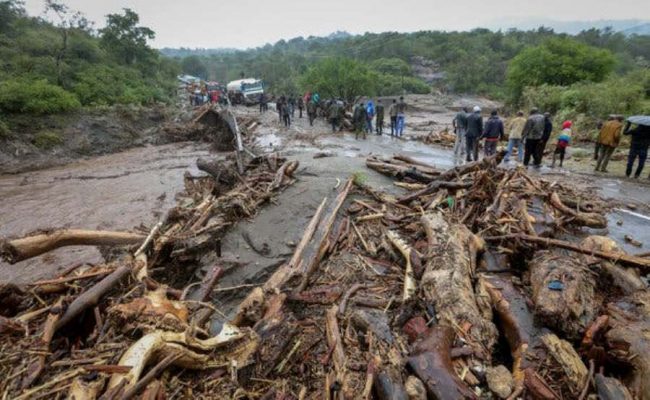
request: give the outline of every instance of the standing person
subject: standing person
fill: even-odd
[[[382,135],[383,133],[384,115],[384,106],[381,99],[378,99],[376,109],[376,131],[377,135]]]
[[[616,148],[619,144],[623,127],[623,116],[616,116],[616,117],[604,123],[600,132],[598,140],[600,147],[599,155],[595,169],[594,171],[607,172],[607,166],[611,156]]]
[[[599,136],[596,141],[594,152],[594,159],[596,162],[599,158],[600,144],[600,134],[599,132]],[[599,121],[597,125],[597,130],[600,132],[605,124],[601,121]],[[614,115],[610,115],[606,121],[610,121],[614,119]]]
[[[281,109],[283,121],[286,128],[289,128],[291,124],[291,112],[289,103],[285,100],[282,104]]]
[[[522,162],[524,155],[522,143],[522,134],[524,127],[526,123],[526,119],[522,111],[518,111],[515,118],[510,121],[508,125],[508,143],[507,152],[504,158],[505,163],[509,162],[513,150],[516,145],[517,151],[517,157],[519,162]]]
[[[337,101],[333,98],[332,98],[330,102],[329,108],[328,113],[329,111],[329,120],[331,124],[332,128],[332,132],[335,133],[337,129],[338,125],[339,115],[339,106]]]
[[[360,103],[355,109],[353,116],[353,119],[355,127],[355,139],[358,139],[360,132],[365,140],[366,138],[366,132],[365,128],[366,118],[366,109],[364,103]]]
[[[283,103],[285,102],[285,98],[286,97],[282,96],[276,101],[276,111],[278,112],[280,124],[281,123],[283,122]]]
[[[531,157],[533,158],[533,166],[538,167],[541,165],[541,158],[539,157],[540,153],[538,150],[544,133],[544,128],[545,124],[544,117],[537,108],[533,107],[530,112],[530,115],[524,127],[522,134],[522,139],[525,143],[524,165],[528,167]]]
[[[302,118],[303,114],[303,110],[305,105],[304,101],[302,97],[299,97],[298,100],[299,118]]]
[[[392,103],[389,109],[390,122],[391,126],[391,136],[392,136],[396,135],[397,131],[397,117],[398,115],[397,104],[395,99],[393,99]]]
[[[452,123],[456,137],[454,145],[454,155],[456,159],[461,160],[465,154],[466,148],[466,141],[467,121],[468,111],[469,111],[467,107],[463,107],[456,115]]]
[[[294,96],[293,95],[289,97],[288,101],[290,114],[292,120],[295,116],[295,112],[296,104]]]
[[[547,143],[551,136],[553,128],[551,114],[545,111],[544,116],[544,125],[543,134],[540,142],[539,143],[537,151],[539,152],[538,156],[541,164]]]
[[[397,102],[397,133],[400,138],[403,134],[403,133],[405,126],[405,114],[407,106],[404,100],[404,96],[401,96],[399,102],[398,104]]]
[[[496,154],[496,152],[498,141],[502,139],[504,135],[504,126],[502,120],[499,118],[497,110],[493,110],[490,117],[486,123],[484,130],[480,138],[485,138],[484,149],[485,158],[486,157]]]
[[[571,126],[572,128],[572,121],[565,121],[563,124],[563,129],[559,136],[553,155],[552,161],[551,168],[555,168],[556,156],[559,155],[560,161],[560,168],[564,167],[563,166],[563,162],[565,157],[566,149],[570,144],[572,133]]]
[[[630,178],[635,160],[638,156],[639,162],[635,173],[634,178],[639,178],[644,167],[648,152],[648,148],[650,145],[650,126],[642,125],[638,125],[635,129],[630,129],[631,122],[627,121],[624,132],[624,135],[631,135],[631,142],[626,171],[626,176]]]
[[[308,101],[307,104],[307,113],[309,120],[310,127],[311,126],[313,126],[313,123],[316,117],[316,105],[313,101]]]
[[[261,93],[259,97],[259,105],[260,113],[262,113],[266,111],[266,97],[264,93]]]
[[[478,161],[478,141],[483,132],[483,120],[481,114],[481,110],[479,106],[475,106],[472,113],[467,118],[466,145],[466,154],[467,152],[466,160],[467,162]]]
[[[366,132],[370,134],[371,134],[373,130],[372,123],[375,113],[374,103],[373,103],[371,99],[367,104],[366,109]]]

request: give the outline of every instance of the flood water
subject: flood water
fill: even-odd
[[[186,170],[196,174],[195,160],[209,155],[207,145],[188,143],[176,143],[167,145],[137,148],[124,152],[81,161],[60,167],[14,175],[0,176],[0,236],[21,236],[36,230],[60,227],[111,230],[130,230],[142,224],[149,225],[156,222],[162,214],[175,204],[175,194],[183,189],[183,175]],[[95,247],[68,247],[14,265],[0,264],[0,281],[28,282],[44,276],[50,276],[59,270],[80,262],[98,263],[103,260]]]

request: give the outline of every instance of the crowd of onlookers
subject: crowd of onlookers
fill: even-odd
[[[507,137],[508,142],[504,161],[509,162],[516,149],[517,161],[526,166],[540,167],[553,130],[553,123],[550,113],[542,113],[536,108],[532,108],[527,118],[522,111],[517,112],[516,116],[504,123],[496,110],[492,111],[488,120],[484,123],[480,107],[475,106],[471,113],[467,107],[457,113],[453,121],[453,126],[455,135],[454,154],[457,160],[474,161],[478,160],[479,144],[483,140],[484,155],[489,156],[495,154],[498,142]],[[624,116],[612,115],[600,127],[594,157],[596,161],[596,172],[607,172],[607,166],[614,151],[620,142],[622,135],[631,135],[631,141],[625,176],[638,178],[642,173],[650,144],[650,127],[640,124],[632,130],[629,120],[624,128]],[[572,121],[567,120],[563,122],[553,150],[550,167],[555,167],[557,159],[561,168],[572,139]],[[632,176],[634,165],[638,158],[638,165]]]

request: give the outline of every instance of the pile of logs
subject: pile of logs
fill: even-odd
[[[455,142],[456,137],[454,133],[450,133],[447,129],[439,132],[431,131],[427,136],[420,137],[422,141],[428,144],[434,144],[445,147],[453,147]]]
[[[605,399],[650,399],[650,339],[650,298],[644,276],[649,273],[650,259],[624,253],[609,237],[588,235],[607,228],[606,204],[590,193],[528,174],[524,169],[499,168],[503,153],[445,171],[399,155],[389,159],[369,158],[366,166],[395,178],[395,184],[406,191],[398,195],[379,191],[352,177],[319,205],[292,255],[262,285],[251,290],[232,316],[218,315],[218,330],[208,330],[205,325],[213,309],[207,302],[221,272],[216,268],[193,290],[172,285],[173,279],[162,279],[169,266],[213,249],[224,227],[248,215],[291,181],[297,165],[274,157],[259,159],[244,178],[205,161],[201,166],[213,179],[188,179],[188,194],[178,203],[192,205],[175,211],[145,237],[129,238],[142,244],[129,262],[69,272],[57,280],[25,288],[3,287],[0,301],[1,367],[6,378],[0,388],[7,398],[44,397],[86,399],[103,398],[324,399],[584,399],[590,396]]]
[[[39,232],[24,238],[1,240],[0,254],[11,263],[39,255],[59,247],[72,245],[133,246],[130,255],[105,265],[74,265],[54,279],[35,282],[25,287],[0,284],[0,370],[3,377],[0,388],[3,398],[22,399],[40,398],[103,399],[157,398],[166,391],[159,375],[170,367],[213,371],[247,359],[247,349],[234,344],[252,335],[252,331],[226,323],[218,333],[212,336],[206,326],[216,309],[209,301],[223,271],[219,266],[211,269],[201,281],[184,286],[193,274],[196,258],[208,251],[218,251],[220,241],[227,228],[243,218],[251,218],[261,206],[294,181],[292,177],[298,162],[284,160],[275,154],[250,161],[244,176],[239,175],[233,162],[200,161],[199,168],[211,174],[203,177],[186,176],[186,191],[179,196],[178,205],[146,234],[74,230],[59,230]]]

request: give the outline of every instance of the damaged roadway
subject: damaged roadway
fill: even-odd
[[[570,185],[521,170],[496,168],[494,160],[449,174],[450,153],[418,143],[371,136],[367,142],[353,142],[348,134],[329,136],[322,121],[311,131],[303,121],[288,132],[278,129],[275,114],[264,115],[246,140],[256,137],[269,154],[252,164],[242,183],[214,183],[212,179],[189,176],[177,211],[168,215],[158,233],[154,227],[143,270],[136,255],[137,278],[110,295],[95,308],[96,332],[71,334],[84,342],[83,355],[98,358],[95,377],[63,367],[77,361],[59,353],[56,368],[42,368],[45,358],[36,355],[29,367],[19,382],[2,388],[14,394],[43,393],[51,384],[96,385],[96,393],[175,393],[179,380],[194,382],[195,392],[210,398],[357,398],[485,398],[490,391],[501,397],[572,398],[609,391],[648,397],[642,377],[648,372],[647,341],[626,326],[631,317],[642,331],[648,325],[647,284],[648,260],[630,255],[640,250],[609,241],[580,242],[584,237],[602,233],[611,204],[598,200],[589,185]],[[81,296],[73,289],[64,301],[65,314],[30,317],[28,325],[60,328]],[[15,316],[5,324],[5,333],[22,332],[30,296],[18,290],[8,298],[16,298]],[[201,332],[206,307],[186,301],[218,283],[211,299],[215,307],[209,332]],[[80,268],[87,293],[96,278],[121,271],[118,266]],[[111,353],[96,353],[97,339],[115,345],[120,333],[129,338]],[[127,361],[135,355],[133,346],[150,346],[152,358]],[[177,367],[149,383],[141,373],[167,369],[171,363]],[[543,241],[550,229],[558,231],[558,245]],[[65,345],[57,334],[46,341],[54,350]],[[600,288],[613,275],[622,287]],[[241,110],[242,121],[258,120],[249,110]],[[168,304],[171,311],[163,311],[147,304]],[[190,363],[207,371],[189,373]],[[217,248],[201,237],[218,238]],[[621,211],[616,218],[640,218]],[[162,323],[151,326],[157,315],[164,316]],[[486,268],[501,279],[491,278],[482,269]],[[191,326],[196,337],[184,336]],[[48,303],[58,297],[42,294]],[[390,158],[397,151],[407,157]],[[647,239],[634,230],[636,240]],[[278,159],[276,149],[288,160]],[[507,344],[497,344],[499,335]]]

